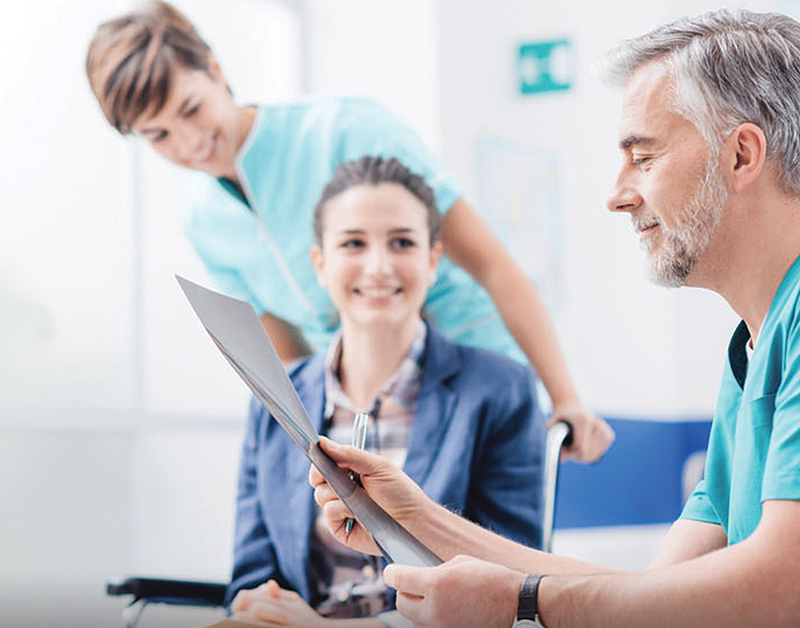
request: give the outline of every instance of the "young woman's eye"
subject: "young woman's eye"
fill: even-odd
[[[412,239],[403,237],[400,237],[393,239],[391,243],[393,247],[401,249],[410,248],[416,246],[416,242]]]
[[[155,143],[156,142],[160,142],[167,138],[168,133],[166,130],[162,130],[157,133],[151,137],[151,141]]]
[[[200,110],[201,104],[202,103],[198,103],[185,112],[185,117],[190,117],[194,115]]]
[[[355,249],[363,247],[365,244],[363,240],[358,238],[352,238],[342,242],[340,245],[341,248],[348,249]]]

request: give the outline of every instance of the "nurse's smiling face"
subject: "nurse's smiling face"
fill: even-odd
[[[148,110],[133,123],[133,131],[146,139],[157,152],[175,164],[204,172],[213,176],[236,179],[235,161],[236,155],[248,133],[253,116],[253,111],[238,107],[226,85],[218,64],[212,59],[209,72],[199,70],[175,69],[166,102],[159,112],[153,113]]]

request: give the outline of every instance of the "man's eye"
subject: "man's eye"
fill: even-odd
[[[642,165],[650,160],[650,157],[636,156],[634,155],[631,160],[631,163],[636,166]]]

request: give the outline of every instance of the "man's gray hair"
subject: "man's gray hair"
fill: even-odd
[[[727,136],[740,124],[750,122],[759,126],[767,138],[767,155],[778,167],[779,182],[788,193],[800,194],[800,24],[789,16],[773,13],[719,10],[691,18],[684,18],[623,43],[608,55],[605,66],[610,81],[622,86],[634,72],[649,62],[663,63],[674,82],[673,102],[676,112],[693,122],[714,151],[718,152]]]

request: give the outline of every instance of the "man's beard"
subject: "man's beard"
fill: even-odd
[[[684,285],[696,264],[703,255],[721,219],[723,208],[727,198],[727,191],[718,171],[716,162],[711,156],[698,190],[682,211],[675,228],[667,230],[661,222],[660,227],[663,237],[660,247],[655,251],[656,244],[651,240],[645,240],[644,247],[648,255],[649,268],[648,273],[652,281],[666,287],[679,287]]]

